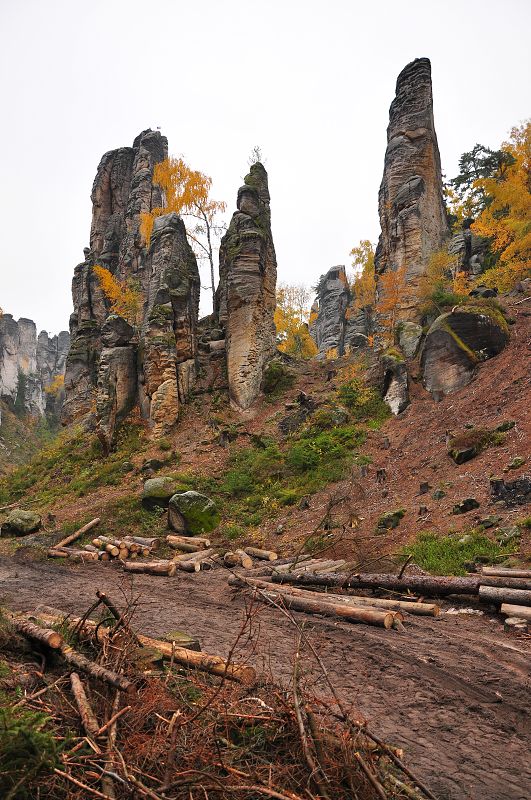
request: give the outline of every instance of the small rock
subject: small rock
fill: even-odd
[[[423,494],[428,493],[431,487],[429,483],[427,482],[421,482],[420,485],[419,490],[419,494]]]
[[[472,542],[472,537],[470,534],[466,534],[466,535],[459,539],[458,542],[461,544],[465,544],[470,542],[471,540]]]
[[[463,514],[480,507],[480,504],[473,498],[466,498],[466,499],[455,505],[452,511],[452,514]]]
[[[134,470],[134,465],[131,461],[126,461],[122,463],[122,467],[121,468],[124,473],[128,473]]]
[[[491,515],[485,518],[480,519],[479,523],[482,527],[486,529],[491,528],[499,524],[502,519],[502,517],[498,515]]]
[[[276,529],[275,532],[277,535],[282,535],[284,531],[284,526],[281,524],[279,524]]]
[[[504,630],[507,631],[513,630],[518,632],[527,633],[528,629],[528,622],[524,619],[516,617],[509,617],[505,619],[504,626]]]
[[[437,489],[431,495],[434,500],[439,500],[443,499],[446,495],[446,493],[441,489]]]
[[[382,441],[382,448],[385,449],[389,449],[390,447],[390,441],[388,437],[384,437],[384,438]]]
[[[520,538],[521,534],[519,527],[515,525],[516,526],[504,527],[499,529],[496,533],[496,538],[499,543],[504,543],[505,544],[511,541],[516,540]]]
[[[515,421],[504,421],[494,429],[497,432],[506,432],[511,429],[515,427],[516,423]]]
[[[453,461],[458,465],[465,463],[473,458],[477,455],[477,449],[475,446],[460,448],[453,448],[448,452]]]
[[[405,509],[401,508],[391,512],[388,512],[380,517],[377,524],[377,530],[388,530],[396,528],[405,514]]]
[[[143,463],[141,467],[141,471],[144,472],[151,470],[152,471],[156,471],[162,468],[165,462],[159,459],[155,458],[151,458]]]
[[[421,516],[423,516],[427,514],[428,512],[428,508],[425,506],[420,506],[419,509],[418,515]]]
[[[510,470],[517,469],[520,467],[525,464],[526,459],[522,457],[518,456],[517,456],[507,465],[507,469]]]
[[[143,506],[147,508],[153,508],[158,507],[167,508],[171,497],[176,493],[177,487],[175,480],[168,476],[159,476],[159,477],[147,479],[144,484],[141,500]]]
[[[306,510],[310,508],[310,503],[308,498],[306,497],[302,497],[298,505],[299,510]]]

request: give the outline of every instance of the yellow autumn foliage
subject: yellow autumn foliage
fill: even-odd
[[[94,265],[93,270],[98,280],[100,286],[106,298],[109,302],[111,312],[121,316],[132,325],[136,325],[139,323],[142,306],[142,294],[139,288],[130,280],[119,280],[106,268],[99,265]]]
[[[496,287],[501,291],[509,291],[518,281],[531,276],[531,121],[512,129],[509,141],[501,147],[513,157],[513,163],[505,167],[502,173],[475,182],[475,186],[483,189],[490,201],[472,226],[473,233],[491,239],[491,247],[498,257],[498,262],[496,266],[486,271],[481,277],[481,282],[488,286]]]
[[[45,393],[51,395],[57,396],[63,388],[65,380],[64,374],[55,375],[51,382],[45,388]]]
[[[280,351],[301,359],[308,359],[317,354],[318,350],[316,345],[309,333],[308,326],[310,294],[307,288],[301,285],[280,284],[277,288],[277,301],[274,318],[277,335],[277,346]]]
[[[400,307],[400,302],[406,286],[406,267],[401,267],[394,271],[385,272],[380,276],[381,288],[381,299],[376,306],[376,309],[381,318],[381,322],[383,329],[383,338],[389,344],[394,344],[394,335]]]
[[[356,311],[374,305],[376,287],[375,276],[375,266],[374,262],[375,254],[373,244],[368,240],[361,240],[358,247],[353,248],[350,253],[353,258],[352,265],[355,271],[354,276],[351,281],[350,287],[354,297],[353,302],[353,306]]]

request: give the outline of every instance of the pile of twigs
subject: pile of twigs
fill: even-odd
[[[110,628],[88,618],[62,622],[59,630],[62,637],[70,636],[70,648],[84,649],[85,658],[133,684],[134,691],[121,691],[90,672],[72,671],[52,647],[32,641],[33,653],[38,653],[40,686],[12,704],[12,715],[29,711],[42,712],[38,724],[51,731],[57,744],[56,753],[42,760],[43,769],[8,772],[0,757],[0,795],[11,800],[24,797],[60,798],[149,798],[156,800],[207,798],[276,798],[280,800],[407,798],[434,798],[402,763],[401,753],[383,742],[349,714],[331,684],[324,664],[303,631],[298,631],[291,685],[283,687],[261,678],[251,684],[230,679],[228,668],[237,650],[252,643],[251,628],[259,606],[249,606],[240,634],[228,659],[226,672],[219,677],[187,668],[171,659],[165,662],[131,630],[134,603],[129,604]],[[303,659],[315,659],[329,689],[326,700],[309,692]],[[25,620],[17,625],[32,640]],[[16,646],[10,659],[15,674]],[[38,624],[38,613],[30,617]]]

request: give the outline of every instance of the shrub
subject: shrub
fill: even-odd
[[[59,765],[59,745],[51,732],[43,729],[49,719],[43,714],[30,711],[13,710],[5,707],[0,709],[0,796],[21,799],[34,797],[33,791],[25,790],[24,784],[45,772],[50,772]]]
[[[369,419],[378,420],[382,420],[388,417],[390,412],[388,407],[380,396],[376,389],[366,386],[360,379],[354,378],[341,386],[338,391],[338,396],[341,401],[348,409],[356,420],[365,420]]]
[[[416,541],[403,549],[403,556],[411,555],[415,563],[423,569],[437,575],[465,575],[467,571],[465,564],[480,556],[493,559],[502,552],[500,546],[475,530],[446,536],[441,536],[434,532],[421,532]]]
[[[291,388],[294,382],[294,376],[281,361],[276,360],[269,363],[265,370],[262,385],[262,392],[272,401],[278,399],[284,392]]]

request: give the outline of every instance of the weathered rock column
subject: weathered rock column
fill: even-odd
[[[425,272],[431,254],[441,248],[449,236],[443,193],[440,159],[434,123],[430,60],[423,57],[408,64],[397,78],[396,95],[390,107],[384,172],[379,192],[379,210],[381,233],[375,257],[377,280],[377,296],[381,301],[384,289],[379,275],[404,268],[406,284],[401,296],[398,320],[417,320],[419,279]]]
[[[219,320],[226,332],[227,366],[230,402],[238,409],[248,409],[259,394],[265,366],[276,350],[274,316],[276,301],[276,259],[271,229],[270,204],[267,173],[262,164],[256,162],[251,167],[244,184],[238,191],[237,208],[220,246],[220,284],[217,294],[217,311]]]

